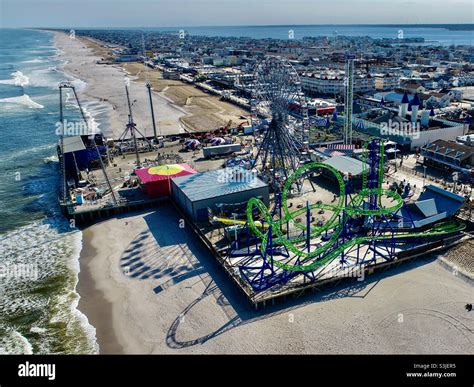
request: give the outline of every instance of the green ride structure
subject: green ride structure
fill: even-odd
[[[401,195],[394,191],[382,188],[384,173],[384,145],[382,140],[374,139],[367,144],[364,159],[361,186],[355,193],[347,178],[334,168],[323,163],[313,162],[303,165],[288,177],[281,192],[275,196],[275,205],[272,211],[258,198],[250,199],[247,206],[247,235],[244,249],[232,242],[229,253],[230,257],[243,257],[238,266],[241,277],[257,292],[287,283],[303,275],[305,283],[340,274],[345,270],[355,269],[397,259],[399,253],[430,246],[434,241],[459,234],[466,226],[461,222],[447,217],[439,221],[420,226],[412,218]],[[319,201],[315,203],[306,202],[306,206],[291,211],[287,203],[293,195],[296,187],[301,187],[305,179],[309,179],[323,170],[333,174],[339,190],[334,203],[326,204]],[[312,210],[328,212],[330,216],[325,223],[313,225]],[[257,212],[259,219],[254,219]]]

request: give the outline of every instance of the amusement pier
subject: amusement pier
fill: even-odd
[[[471,208],[473,173],[466,164],[474,165],[474,152],[470,145],[436,138],[439,130],[468,137],[469,116],[464,122],[452,121],[422,104],[416,90],[411,96],[406,90],[397,106],[380,99],[364,114],[354,100],[356,57],[349,54],[345,58],[345,79],[343,99],[314,108],[315,101],[304,92],[300,74],[286,57],[270,56],[258,60],[249,76],[240,78],[235,84],[240,96],[220,90],[218,98],[243,109],[241,120],[204,131],[178,131],[174,134],[161,135],[157,129],[152,85],[146,78],[143,90],[149,97],[149,122],[154,134],[147,134],[136,124],[134,114],[134,97],[125,83],[122,96],[127,101],[128,117],[118,138],[108,138],[97,132],[70,137],[64,130],[59,141],[60,179],[59,200],[64,213],[74,225],[83,226],[105,219],[145,208],[160,210],[169,206],[183,223],[182,233],[195,233],[233,283],[256,309],[275,300],[343,281],[355,281],[360,277],[430,254],[436,254],[471,238],[472,221]],[[66,108],[65,97],[72,101],[87,127],[89,121],[74,86],[64,81],[59,87],[61,121],[63,130],[72,108]],[[415,136],[409,129],[396,133],[384,131],[380,119],[384,116],[422,128]],[[171,71],[183,82],[194,82],[196,87],[211,93],[219,89],[161,66],[162,77],[171,77]],[[143,56],[144,68],[154,67],[147,56]]]

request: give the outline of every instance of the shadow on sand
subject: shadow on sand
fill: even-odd
[[[335,286],[322,288],[280,301],[264,309],[256,311],[235,286],[193,232],[179,227],[179,216],[172,207],[159,207],[160,216],[149,214],[144,217],[149,226],[149,230],[139,233],[122,256],[121,265],[124,275],[140,280],[152,278],[157,279],[168,278],[153,290],[157,294],[172,286],[194,277],[205,285],[205,290],[176,316],[167,333],[166,342],[168,347],[176,349],[200,345],[234,328],[283,313],[289,313],[307,305],[343,298],[365,298],[377,285],[382,280],[433,262],[437,257],[421,258],[386,271],[367,276],[363,282],[356,279],[348,279]],[[185,317],[202,301],[211,296],[224,313],[227,321],[217,329],[205,335],[192,340],[181,341],[177,338],[180,324],[191,317]]]

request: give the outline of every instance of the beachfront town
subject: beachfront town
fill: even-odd
[[[352,87],[354,95],[354,117],[362,119],[367,126],[360,131],[374,133],[381,122],[387,121],[387,114],[398,112],[399,108],[409,102],[402,115],[395,114],[401,122],[409,122],[412,115],[421,119],[423,132],[444,128],[450,124],[436,121],[437,128],[427,124],[427,116],[468,125],[462,129],[438,131],[439,139],[425,133],[418,141],[412,141],[411,149],[438,139],[456,142],[456,137],[466,135],[470,123],[471,104],[474,100],[474,48],[470,46],[440,46],[420,38],[406,38],[400,37],[377,39],[366,37],[354,37],[340,36],[335,31],[332,37],[304,37],[300,39],[292,39],[292,30],[287,40],[191,36],[185,31],[167,32],[96,30],[77,30],[75,34],[97,39],[105,43],[114,55],[103,59],[103,63],[144,62],[150,67],[162,70],[164,79],[182,80],[245,108],[250,108],[255,65],[261,59],[269,56],[285,58],[298,74],[310,116],[324,116],[343,109],[347,77],[345,73],[348,53],[353,56],[355,64]]]
[[[470,132],[473,128],[472,118],[474,111],[474,48],[470,46],[443,46],[417,38],[403,38],[403,29],[393,39],[381,38],[339,36],[335,30],[332,37],[305,37],[295,40],[291,29],[287,40],[228,37],[210,37],[189,35],[186,30],[167,32],[121,30],[76,30],[73,34],[98,40],[109,50],[110,55],[101,59],[102,64],[141,62],[160,72],[163,79],[177,80],[193,85],[203,91],[242,108],[255,116],[252,106],[256,91],[256,63],[267,57],[282,58],[297,73],[300,96],[290,96],[290,109],[294,116],[308,115],[311,141],[317,157],[326,157],[344,142],[343,134],[345,101],[348,79],[348,56],[354,65],[350,77],[351,87],[353,139],[359,144],[372,136],[384,137],[392,151],[389,158],[398,160],[399,166],[408,165],[414,156],[420,168],[432,167],[452,179],[468,184],[472,182],[471,169],[474,155]],[[243,117],[241,122],[229,122],[229,126],[250,125],[249,117]],[[218,129],[209,127],[197,131]]]

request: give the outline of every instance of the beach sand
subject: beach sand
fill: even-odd
[[[73,39],[65,33],[55,32],[55,46],[60,49],[60,59],[67,61],[64,71],[86,82],[86,87],[80,90],[79,96],[86,101],[98,101],[108,108],[107,116],[108,126],[104,131],[107,137],[118,138],[122,133],[128,120],[128,109],[125,91],[125,77],[130,80],[129,88],[133,117],[138,129],[146,136],[153,136],[153,127],[148,94],[145,84],[145,66],[139,63],[116,64],[110,65],[96,63],[109,56],[109,51],[96,42],[89,39],[78,37]],[[234,126],[246,120],[239,119],[243,115],[249,115],[244,110],[222,101],[180,81],[164,80],[158,70],[148,70],[146,75],[152,86],[152,96],[158,135],[165,135],[183,133],[187,131],[205,131],[218,128],[227,124],[229,120],[233,121]]]
[[[282,302],[258,312],[251,308],[190,229],[180,228],[179,217],[172,206],[164,207],[111,219],[92,226],[85,233],[79,282],[80,308],[96,328],[101,353],[329,353],[474,353],[473,338],[474,318],[463,309],[466,302],[472,301],[473,289],[471,285],[454,275],[435,260],[420,259],[383,273],[370,276],[361,282],[354,281]]]

